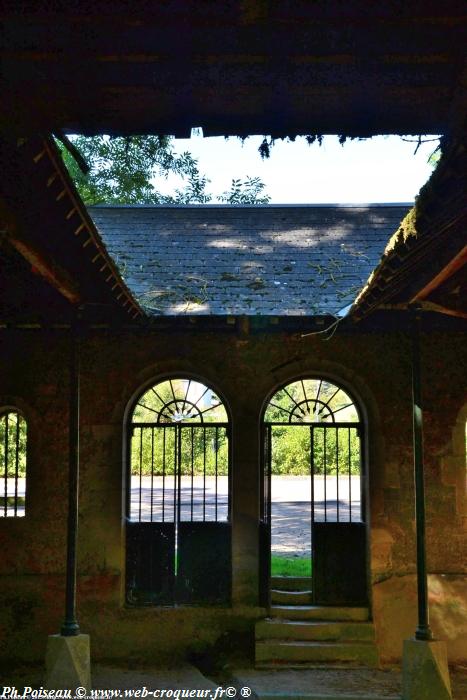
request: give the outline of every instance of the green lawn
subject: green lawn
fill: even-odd
[[[297,558],[299,557],[288,557],[275,555],[271,555],[271,576],[276,576],[307,577],[311,576],[312,569],[311,564],[311,557]]]

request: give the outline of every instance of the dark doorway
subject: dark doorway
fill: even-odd
[[[263,424],[263,489],[261,531],[261,580],[263,604],[268,605],[271,584],[286,577],[294,579],[308,579],[312,603],[328,605],[359,605],[367,603],[366,564],[366,529],[364,521],[364,475],[362,455],[362,423],[355,403],[342,388],[324,379],[307,377],[292,382],[276,392],[267,406]]]
[[[229,426],[225,407],[213,390],[192,379],[174,378],[162,382],[146,391],[136,404],[129,429],[129,463],[126,534],[127,544],[126,571],[126,601],[133,604],[171,605],[178,604],[225,604],[230,601],[231,585],[230,465]]]

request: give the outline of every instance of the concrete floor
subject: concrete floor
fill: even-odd
[[[118,666],[94,664],[92,669],[93,689],[138,690],[144,688],[151,691],[158,689],[173,690],[182,689],[211,691],[209,698],[214,699],[218,687],[235,689],[235,695],[230,689],[231,697],[240,698],[249,697],[260,700],[400,700],[401,676],[397,670],[349,669],[332,668],[261,670],[247,668],[229,671],[229,677],[220,680],[204,675],[192,665],[184,664],[172,667],[131,669]],[[5,670],[0,674],[0,696],[2,685],[16,687],[20,693],[26,685],[37,689],[43,684],[43,669],[37,667]],[[467,700],[467,667],[451,670],[451,679],[453,691],[453,700]],[[225,692],[220,696],[218,691],[217,700],[229,697]]]

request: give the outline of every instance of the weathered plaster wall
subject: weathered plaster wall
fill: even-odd
[[[367,412],[371,554],[372,606],[382,661],[391,662],[400,658],[402,639],[414,633],[416,614],[410,370],[407,339],[401,334],[334,336],[330,341],[296,335],[253,335],[244,339],[229,333],[118,334],[100,331],[87,338],[83,349],[78,618],[84,631],[91,633],[94,658],[157,659],[203,651],[213,644],[248,646],[258,609],[259,425],[263,402],[276,386],[303,373],[322,373],[351,387]],[[126,609],[123,604],[124,564],[123,496],[124,492],[123,431],[128,404],[142,386],[168,373],[197,375],[218,389],[230,406],[233,425],[233,608]],[[59,631],[63,611],[66,516],[67,432],[67,332],[2,332],[0,388],[0,405],[17,403],[29,419],[29,457],[27,518],[0,520],[0,599],[0,655],[4,658],[43,659],[47,634]],[[460,336],[430,335],[423,344],[428,531],[428,558],[434,631],[447,640],[451,662],[467,659],[467,592],[465,450],[462,431],[465,419],[465,350]]]

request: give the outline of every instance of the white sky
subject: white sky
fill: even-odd
[[[209,189],[214,195],[229,190],[232,178],[260,177],[266,185],[266,193],[271,196],[271,203],[354,203],[411,202],[433,170],[426,161],[436,146],[436,142],[422,144],[414,156],[416,144],[403,141],[399,136],[380,136],[361,141],[348,141],[342,147],[335,136],[326,136],[321,147],[316,143],[308,147],[304,138],[298,138],[292,143],[276,141],[268,160],[261,160],[258,149],[263,137],[259,136],[250,137],[243,143],[237,138],[210,137],[195,136],[190,139],[176,139],[175,144],[176,150],[180,152],[187,150],[198,160],[201,173],[207,175],[211,181]],[[158,190],[169,194],[181,183],[172,175],[168,180],[159,180],[156,186]]]

